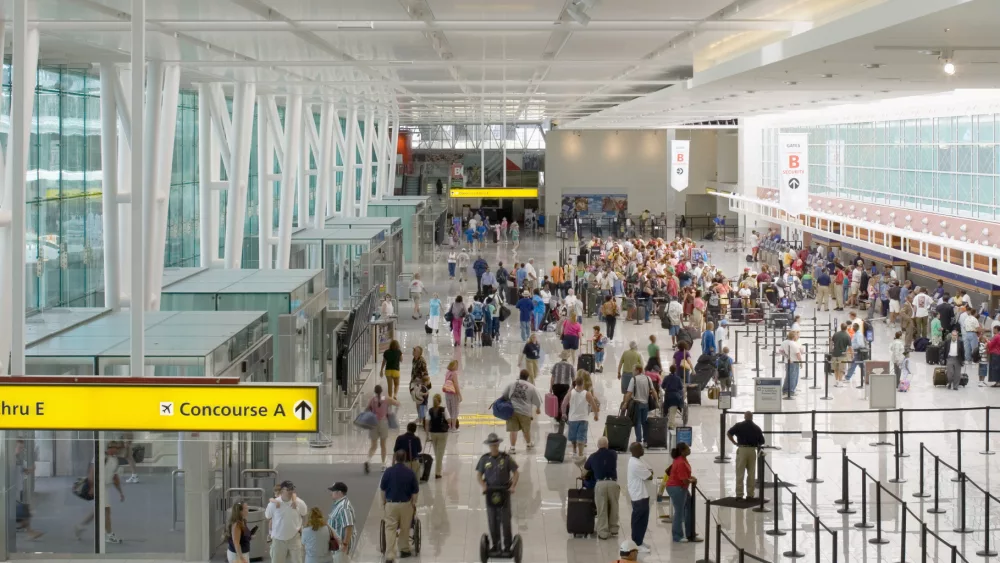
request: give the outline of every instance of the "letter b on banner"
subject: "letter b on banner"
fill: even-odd
[[[799,156],[797,155],[789,155],[789,162],[788,167],[791,169],[795,169],[799,168]]]

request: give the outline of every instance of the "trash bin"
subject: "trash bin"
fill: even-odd
[[[268,553],[267,536],[267,524],[264,517],[265,509],[260,507],[248,507],[248,513],[247,522],[248,526],[252,531],[256,526],[257,530],[252,537],[250,547],[250,562],[261,562]]]
[[[409,272],[399,273],[396,284],[396,297],[398,301],[410,301],[410,285],[413,280],[414,274]]]

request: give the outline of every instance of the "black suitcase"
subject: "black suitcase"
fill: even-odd
[[[487,346],[492,347],[493,343],[493,339],[492,335],[489,331],[485,330],[481,333],[481,340],[482,346],[487,347]]]
[[[561,433],[550,433],[547,437],[545,446],[544,457],[549,462],[560,463],[564,462],[567,443],[567,437]]]
[[[941,363],[940,358],[941,346],[927,345],[925,355],[926,363],[929,365],[938,365]]]
[[[608,440],[610,449],[621,452],[627,451],[633,425],[632,421],[627,417],[621,416],[607,415],[606,420],[605,432]]]
[[[668,420],[664,417],[648,417],[648,428],[646,438],[647,448],[667,448],[668,444]]]
[[[582,369],[587,371],[593,373],[595,369],[595,359],[593,354],[586,353],[584,354],[580,354],[577,364],[577,369]]]
[[[567,497],[567,513],[566,517],[567,531],[575,537],[585,537],[595,533],[596,521],[596,514],[595,491],[591,489],[569,489]]]
[[[419,459],[422,465],[422,470],[421,481],[429,481],[433,467],[433,459],[431,455],[427,454],[420,454]]]
[[[686,393],[687,405],[701,405],[701,389],[698,384],[688,384]]]
[[[512,306],[516,304],[519,299],[519,295],[516,287],[508,285],[507,288],[507,293],[505,297],[506,302]]]

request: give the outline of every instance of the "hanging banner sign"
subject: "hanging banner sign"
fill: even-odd
[[[808,211],[809,187],[808,156],[808,134],[779,134],[779,162],[781,169],[779,200],[780,206],[788,213],[797,216]]]
[[[673,140],[670,145],[671,147],[671,187],[678,191],[682,191],[688,187],[690,141],[686,140]]]

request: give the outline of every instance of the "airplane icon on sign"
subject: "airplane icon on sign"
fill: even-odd
[[[161,416],[173,416],[174,412],[174,402],[160,402],[160,412]]]

